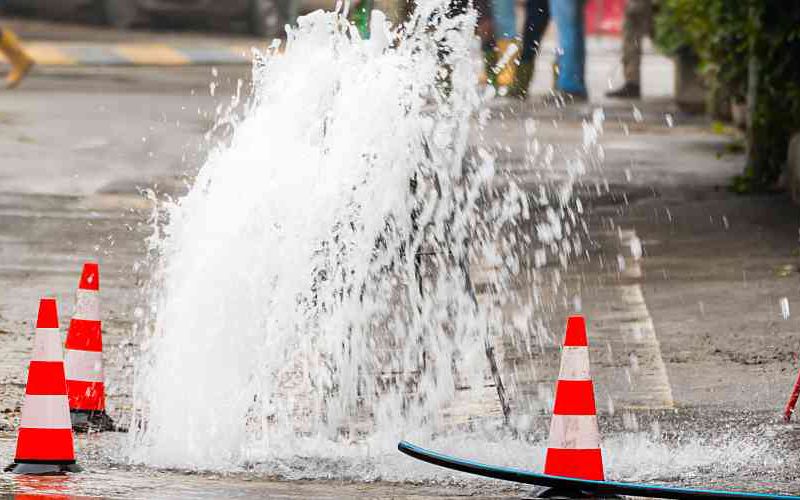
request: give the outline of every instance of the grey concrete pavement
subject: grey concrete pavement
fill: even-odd
[[[82,196],[105,193],[122,193],[137,194],[137,187],[171,184],[197,167],[204,155],[207,142],[204,135],[216,121],[216,106],[227,104],[240,78],[248,78],[249,67],[221,68],[215,78],[210,67],[187,68],[139,68],[135,70],[108,68],[73,68],[43,69],[18,92],[0,94],[0,120],[3,126],[0,136],[0,146],[9,154],[0,174],[4,191]],[[209,85],[213,80],[220,87],[217,99],[209,95]]]

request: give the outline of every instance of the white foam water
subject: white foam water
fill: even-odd
[[[466,269],[500,225],[524,210],[524,196],[509,196],[490,219],[479,214],[482,197],[494,174],[493,159],[484,150],[468,152],[469,127],[479,102],[474,65],[469,53],[475,21],[474,11],[452,14],[448,1],[420,1],[410,21],[393,30],[379,11],[373,14],[371,39],[362,41],[340,12],[313,12],[289,30],[285,51],[260,53],[254,66],[252,96],[228,143],[212,152],[187,195],[165,209],[169,223],[152,240],[157,259],[134,377],[134,408],[131,459],[163,467],[222,468],[316,453],[334,446],[390,450],[404,432],[429,435],[442,428],[442,410],[452,401],[457,386],[479,384],[486,371],[487,328],[492,306],[477,305]]]

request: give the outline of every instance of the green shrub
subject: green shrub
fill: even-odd
[[[655,23],[655,41],[666,52],[675,55],[683,51],[693,51],[700,60],[700,70],[710,89],[724,89],[726,95],[741,101],[747,95],[748,77],[748,62],[752,54],[759,64],[756,107],[752,120],[752,129],[748,135],[749,160],[747,169],[734,186],[739,190],[765,189],[773,186],[783,170],[790,133],[800,130],[800,0],[661,0]]]

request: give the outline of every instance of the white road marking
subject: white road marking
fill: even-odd
[[[674,402],[671,387],[652,319],[648,310],[640,283],[620,284],[617,288],[618,306],[593,318],[590,322],[590,342],[606,346],[614,359],[613,364],[622,369],[629,382],[626,390],[615,389],[612,394],[617,405],[623,408],[636,409],[644,408],[651,409],[673,408]],[[619,238],[622,248],[626,251],[624,269],[620,273],[624,279],[641,279],[641,243],[634,230],[619,230]]]

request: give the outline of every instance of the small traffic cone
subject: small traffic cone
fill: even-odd
[[[785,407],[783,416],[784,418],[784,422],[789,423],[791,419],[791,417],[795,410],[795,407],[800,396],[800,373],[798,373],[798,376],[793,387],[790,397]]]
[[[70,412],[73,428],[77,432],[115,430],[114,422],[105,411],[104,375],[102,353],[102,338],[99,308],[99,267],[97,263],[88,262],[84,265],[76,296],[75,314],[71,320],[66,341],[66,375]]]
[[[558,382],[556,388],[555,400],[545,464],[545,474],[581,479],[595,480],[604,481],[604,471],[600,446],[600,437],[597,420],[593,384],[591,380],[588,345],[585,321],[582,316],[573,316],[568,319]]]
[[[8,472],[23,474],[54,474],[66,472],[77,472],[81,469],[76,465],[68,403],[61,340],[57,316],[56,299],[44,298],[40,301],[33,354],[29,367],[25,398],[23,406],[14,462],[5,469]]]

